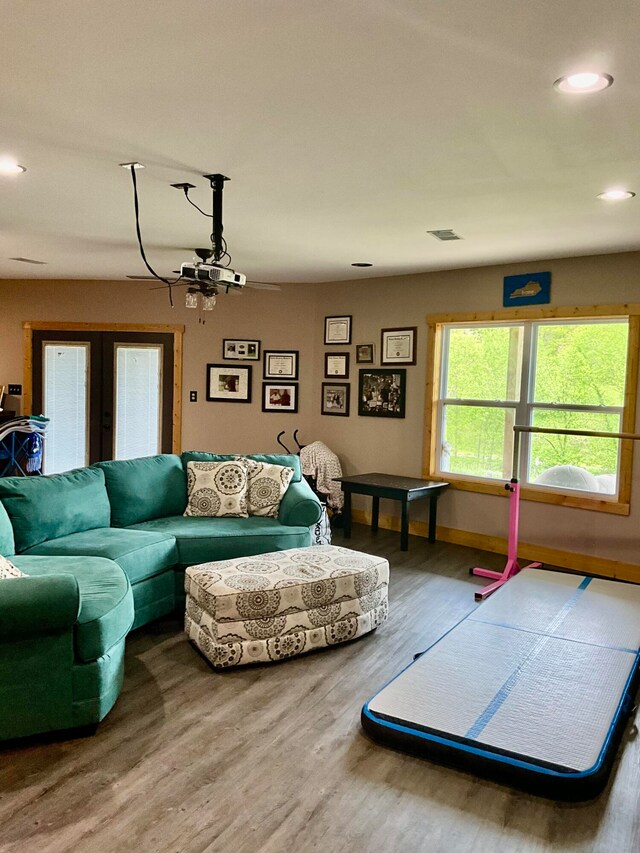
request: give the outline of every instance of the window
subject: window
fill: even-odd
[[[556,428],[605,431],[634,431],[635,387],[626,393],[627,375],[636,376],[636,349],[630,343],[631,328],[636,340],[638,316],[545,317],[538,319],[510,319],[507,311],[504,320],[466,322],[451,316],[451,322],[431,323],[435,371],[432,400],[428,400],[427,446],[430,476],[438,476],[459,486],[496,493],[513,474],[514,424]],[[628,512],[627,504],[631,465],[632,443],[604,438],[521,433],[518,475],[526,497],[582,507],[585,498],[613,512]]]

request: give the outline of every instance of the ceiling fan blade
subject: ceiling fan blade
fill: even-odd
[[[194,284],[190,281],[184,281],[172,285],[172,287],[182,287]],[[163,289],[167,289],[169,285],[163,284],[155,287],[149,288],[150,291],[158,290]]]
[[[246,285],[244,286],[254,289],[275,291],[276,292],[281,292],[281,286],[277,284],[247,280]]]

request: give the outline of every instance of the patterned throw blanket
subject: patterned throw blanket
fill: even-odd
[[[317,490],[323,494],[327,495],[327,505],[337,513],[343,509],[344,499],[340,484],[332,479],[343,475],[339,459],[324,443],[317,441],[303,447],[300,452],[302,471],[305,476],[310,476],[315,479]]]

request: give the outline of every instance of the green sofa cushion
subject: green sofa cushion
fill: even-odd
[[[77,619],[80,605],[78,585],[74,579],[53,565],[45,577],[29,577],[27,571],[22,569],[28,577],[13,579],[0,579],[0,641],[8,640],[67,629],[71,630]],[[16,556],[17,561],[24,559]]]
[[[111,648],[102,656],[94,661],[83,663],[77,663],[73,666],[72,675],[73,695],[72,715],[73,726],[84,726],[97,723],[103,719],[115,704],[123,684],[124,669],[125,638]]]
[[[15,539],[15,549],[19,553],[42,542],[75,533],[110,526],[110,508],[103,472],[97,468],[82,468],[61,474],[39,477],[18,477],[0,478],[0,498],[11,520]]]
[[[101,529],[74,534],[39,544],[25,552],[31,555],[69,556],[87,556],[107,558],[117,563],[125,573],[132,584],[153,576],[175,565],[179,561],[174,537],[160,532],[123,529],[106,527]]]
[[[310,526],[315,524],[319,521],[322,514],[322,505],[306,481],[291,484],[283,497],[280,504],[278,518],[281,524],[297,526]]]
[[[225,461],[233,459],[240,455],[244,455],[248,458],[261,462],[293,468],[294,474],[291,483],[300,482],[302,478],[300,459],[297,455],[291,454],[218,454],[201,451],[184,451],[181,457],[185,472],[189,461],[199,461],[208,462]]]
[[[174,516],[146,522],[135,526],[135,530],[154,531],[172,534],[176,538],[180,564],[189,565],[244,556],[250,556],[291,548],[308,546],[312,543],[309,527],[285,526],[279,523],[277,519],[264,517],[234,518],[209,518]]]
[[[75,577],[80,595],[80,607],[75,628],[75,649],[77,658],[82,661],[95,661],[128,634],[134,618],[133,596],[127,577],[119,567],[111,561],[95,557],[61,557],[55,558],[20,555],[14,558],[15,565],[31,577],[66,574]],[[22,581],[16,580],[10,582],[18,584]]]
[[[0,505],[0,556],[10,557],[15,554],[15,544],[13,530],[9,517],[1,502]]]
[[[127,460],[116,460],[96,463],[94,467],[104,472],[109,500],[111,507],[111,524],[115,527],[125,527],[156,518],[184,513],[187,503],[186,474],[179,456],[170,453]]]

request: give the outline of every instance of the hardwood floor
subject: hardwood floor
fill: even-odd
[[[411,537],[409,552],[399,551],[399,534],[381,530],[376,536],[356,524],[349,547],[386,555],[391,563],[390,618],[377,632],[350,644],[278,664],[215,673],[187,641],[177,619],[165,619],[134,633],[128,641],[125,687],[115,707],[93,737],[0,749],[0,850],[7,853],[146,851],[249,853],[363,852],[531,853],[543,851],[630,853],[640,850],[640,746],[627,734],[609,787],[595,802],[573,805],[545,801],[375,745],[361,731],[359,716],[362,703],[414,656],[475,607],[468,567],[478,563],[499,569],[502,557]],[[342,544],[342,533],[337,531],[334,544]]]

